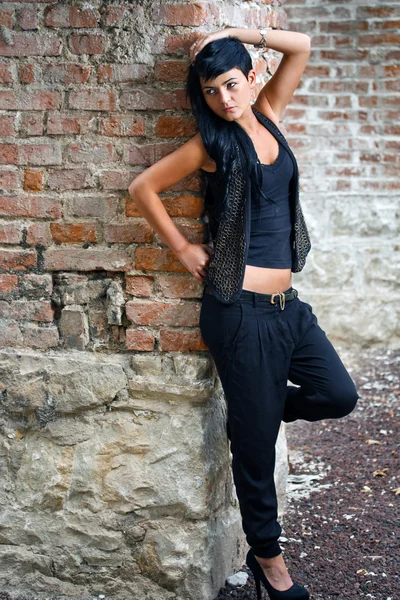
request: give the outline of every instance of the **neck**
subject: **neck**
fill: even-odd
[[[260,124],[252,109],[252,105],[249,105],[242,115],[236,121],[246,132],[250,136],[256,136],[260,128]]]

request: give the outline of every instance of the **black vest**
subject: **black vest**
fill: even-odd
[[[245,182],[240,165],[239,149],[237,145],[237,154],[234,160],[231,177],[228,182],[216,172],[211,173],[205,171],[206,185],[204,200],[205,209],[208,221],[208,239],[205,243],[210,243],[214,251],[210,259],[205,280],[215,297],[220,301],[227,304],[235,302],[241,293],[248,250],[252,186],[250,181]],[[292,272],[300,272],[304,266],[307,255],[311,248],[310,240],[299,199],[299,175],[297,162],[285,138],[277,126],[267,117],[252,107],[255,116],[284,146],[292,159],[294,168],[290,191],[290,202],[292,225],[291,239],[292,251]],[[254,162],[258,159],[253,145],[254,156],[250,157]]]

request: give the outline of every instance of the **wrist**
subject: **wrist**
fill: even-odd
[[[188,249],[191,244],[190,243],[186,238],[176,249],[172,248],[171,248],[175,255],[178,256],[182,254]]]
[[[260,39],[258,43],[252,45],[256,48],[261,48],[265,49],[267,46],[267,36],[268,32],[273,28],[269,27],[265,27],[258,30],[260,37]]]

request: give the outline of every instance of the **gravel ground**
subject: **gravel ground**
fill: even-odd
[[[400,561],[399,526],[400,522],[399,439],[400,351],[383,349],[346,350],[335,347],[356,383],[360,398],[353,412],[342,419],[329,419],[312,423],[297,421],[286,426],[290,466],[287,511],[283,520],[281,545],[292,580],[306,586],[313,600],[369,599],[374,600],[400,600]],[[256,596],[253,576],[244,564],[242,569],[248,576],[246,583],[240,586],[225,585],[214,600],[241,599],[254,600]]]

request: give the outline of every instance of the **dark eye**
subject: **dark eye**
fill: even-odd
[[[206,94],[210,95],[214,95],[209,93],[209,92],[213,92],[213,90],[208,89],[206,92]],[[236,82],[231,82],[227,84],[228,86],[232,85],[236,85]]]

